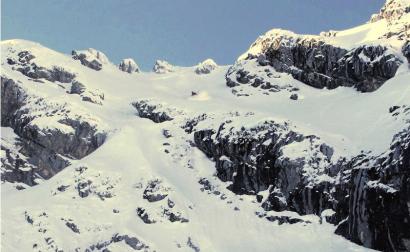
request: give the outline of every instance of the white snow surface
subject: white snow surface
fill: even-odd
[[[143,72],[137,75],[124,74],[114,65],[108,65],[98,72],[81,65],[70,57],[33,42],[21,40],[1,41],[1,75],[14,80],[29,94],[72,108],[76,115],[96,123],[96,127],[109,133],[108,139],[99,149],[68,167],[49,180],[27,190],[17,191],[11,183],[1,184],[2,207],[1,212],[1,250],[5,252],[38,250],[53,251],[57,248],[67,251],[84,250],[99,242],[109,241],[115,234],[136,237],[154,251],[193,251],[192,246],[197,246],[203,251],[277,251],[369,251],[333,233],[335,226],[320,222],[317,216],[298,216],[312,224],[278,225],[256,216],[254,212],[263,211],[253,196],[237,196],[225,188],[229,185],[216,178],[214,164],[201,152],[190,145],[192,134],[187,134],[179,127],[183,120],[206,113],[216,120],[199,123],[200,128],[217,127],[223,119],[232,114],[248,115],[231,123],[236,127],[252,127],[263,121],[288,122],[299,132],[316,135],[335,150],[334,157],[343,156],[351,157],[363,150],[379,154],[387,149],[394,135],[404,127],[406,118],[392,116],[388,109],[393,105],[410,105],[410,72],[407,64],[403,64],[396,75],[373,93],[360,93],[351,88],[341,87],[331,90],[319,90],[296,81],[287,74],[277,73],[278,85],[292,84],[304,98],[296,101],[290,100],[288,92],[279,92],[268,95],[256,92],[249,96],[235,96],[225,84],[225,74],[229,66],[219,66],[207,75],[196,75],[193,67],[173,67],[160,61],[166,74],[159,75],[153,72]],[[101,90],[105,98],[100,105],[82,101],[78,95],[68,95],[69,85],[49,82],[39,83],[32,81],[6,63],[7,56],[28,49],[36,58],[32,60],[41,66],[50,67],[57,65],[76,75],[76,79],[91,90]],[[347,47],[371,41],[379,37],[386,24],[381,20],[338,33],[333,37],[322,38]],[[146,99],[175,111],[182,118],[158,124],[138,116],[131,103]],[[148,202],[142,195],[147,183],[158,178],[167,190],[167,198],[157,202]],[[59,124],[57,119],[39,119],[32,122],[42,129],[60,130],[68,134],[73,130],[68,126]],[[163,216],[169,198],[176,204],[172,209],[190,222],[171,222]],[[304,154],[306,142],[282,150],[294,159]],[[197,181],[206,177],[221,195],[201,191],[201,186]],[[143,207],[157,223],[145,224],[137,215],[137,207]],[[90,180],[90,196],[83,198],[78,195],[78,183]],[[133,251],[123,241],[107,245],[111,251]],[[74,232],[65,224],[68,220],[77,226],[80,233]],[[7,139],[12,135],[9,128],[2,128],[1,132]],[[294,36],[291,32],[275,30],[266,35],[281,33]],[[172,138],[165,138],[162,133],[165,128],[171,132]],[[250,51],[256,54],[261,48],[254,47]],[[109,60],[99,54],[99,60]],[[269,212],[270,216],[284,213]],[[65,185],[65,191],[56,190]],[[192,96],[194,90],[198,95]]]
[[[108,58],[104,53],[93,48],[89,48],[85,50],[77,50],[75,51],[79,54],[84,54],[89,61],[91,61],[96,60],[102,64],[109,64],[110,62]]]
[[[382,17],[375,19],[371,22],[341,31],[333,31],[323,32],[318,35],[313,35],[297,34],[291,31],[280,29],[273,29],[261,36],[253,43],[249,49],[238,58],[238,60],[246,59],[249,54],[257,56],[262,53],[274,43],[278,43],[282,41],[288,41],[289,43],[293,43],[298,40],[304,40],[314,42],[322,41],[328,44],[349,50],[363,45],[374,44],[387,46],[392,48],[393,50],[400,51],[403,43],[398,40],[384,38],[391,32],[394,32],[406,30],[408,35],[408,26],[410,23],[410,12],[401,11],[400,18],[396,18],[393,22]],[[401,6],[396,8],[402,10],[407,8],[410,9],[410,1],[406,0],[401,1],[393,0],[389,2],[394,2],[394,6]],[[397,10],[390,10],[394,13],[397,13]]]

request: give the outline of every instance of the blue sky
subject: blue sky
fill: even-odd
[[[156,59],[166,59],[173,64],[185,66],[193,65],[207,58],[212,58],[219,64],[231,64],[260,35],[273,28],[289,29],[299,33],[318,33],[323,30],[348,28],[366,22],[372,13],[377,12],[386,0],[212,0],[123,0],[119,1],[109,0],[2,0],[1,26],[3,39],[19,38],[32,40],[59,51],[70,53],[72,49],[81,49],[92,47],[105,52],[112,62],[117,63],[123,58],[132,57],[144,69],[150,69]]]

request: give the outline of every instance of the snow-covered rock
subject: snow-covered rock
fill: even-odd
[[[131,58],[127,58],[122,60],[119,65],[119,69],[124,72],[131,73],[135,73],[133,72],[139,73],[140,71],[139,67],[136,62],[132,59]]]
[[[107,133],[102,129],[98,117],[84,113],[78,106],[63,101],[67,98],[54,100],[47,98],[49,94],[44,91],[44,86],[59,90],[64,97],[71,93],[81,94],[82,100],[97,103],[92,97],[95,91],[88,88],[76,80],[76,75],[72,71],[54,65],[49,66],[47,60],[43,62],[40,58],[49,54],[39,45],[24,41],[7,41],[2,43],[2,58],[10,69],[1,75],[1,99],[2,103],[1,118],[1,125],[5,131],[11,128],[15,135],[16,143],[3,146],[6,152],[8,164],[21,163],[11,170],[11,166],[7,166],[2,179],[9,181],[20,182],[32,185],[37,183],[36,179],[46,179],[50,178],[67,166],[75,159],[80,159],[97,149],[105,140]],[[65,58],[60,56],[55,62],[64,62]],[[16,50],[21,46],[30,50]],[[33,83],[25,86],[24,82]],[[53,52],[48,56],[53,58]],[[24,174],[20,171],[23,166]],[[98,94],[99,99],[102,94]]]
[[[103,65],[108,64],[109,64],[109,61],[107,56],[103,53],[102,52],[92,48],[90,48],[86,50],[74,50],[72,51],[72,55],[73,59],[78,60],[84,65],[90,68],[98,71],[102,69]]]
[[[166,61],[162,60],[157,60],[154,65],[153,68],[153,70],[155,73],[162,74],[173,72],[175,71],[175,66],[172,65]]]
[[[195,72],[198,74],[209,74],[211,72],[215,69],[216,69],[218,65],[217,65],[215,61],[211,59],[207,59],[197,65],[195,68]]]
[[[385,4],[382,8],[378,14],[374,14],[371,18],[370,22],[376,22],[380,20],[384,19],[388,22],[391,22],[396,21],[403,17],[406,14],[410,13],[410,1],[406,0],[387,0]]]
[[[355,87],[358,90],[364,92],[371,92],[377,89],[387,80],[393,77],[399,67],[403,62],[400,57],[393,48],[379,45],[362,45],[350,50],[337,46],[331,40],[332,38],[327,37],[303,35],[297,35],[288,31],[276,30],[272,30],[257,40],[245,54],[238,58],[238,62],[229,71],[227,77],[227,85],[232,87],[242,84],[250,84],[258,87],[264,82],[269,82],[269,78],[265,79],[258,74],[252,69],[243,68],[241,61],[252,60],[256,61],[261,67],[270,66],[277,71],[291,74],[295,79],[314,87],[332,89],[341,86]]]

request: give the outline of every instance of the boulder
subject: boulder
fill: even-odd
[[[128,59],[123,59],[119,65],[119,69],[124,72],[131,73],[139,73],[140,71],[139,67],[136,62],[132,59],[130,58],[126,58]]]
[[[72,57],[74,60],[78,60],[80,61],[82,65],[86,66],[94,70],[98,71],[102,69],[103,65],[109,64],[109,60],[105,54],[99,51],[92,48],[90,48],[86,50],[73,50],[72,53]]]
[[[217,65],[214,60],[211,59],[207,59],[197,65],[195,68],[195,73],[200,74],[208,74],[212,72],[213,70],[217,68]]]
[[[173,72],[175,71],[175,67],[166,61],[162,60],[157,60],[153,68],[153,72],[160,74],[164,74],[168,73]]]

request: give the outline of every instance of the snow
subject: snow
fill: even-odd
[[[377,188],[382,190],[388,193],[395,193],[399,191],[390,186],[384,184],[379,181],[370,181],[366,183],[366,184],[368,188]]]
[[[153,70],[154,72],[159,74],[163,74],[176,71],[175,70],[175,67],[168,62],[164,60],[157,60],[154,65]]]
[[[35,125],[39,130],[43,132],[46,131],[53,131],[57,130],[65,134],[73,134],[76,132],[75,131],[72,127],[58,122],[55,117],[38,117],[36,118],[30,122],[30,125]]]
[[[195,69],[195,72],[198,74],[208,74],[214,70],[214,69],[218,67],[218,66],[214,60],[210,59],[207,59],[197,65]]]
[[[401,49],[402,43],[395,43],[396,41],[381,39],[391,31],[404,29],[410,20],[410,13],[402,15],[398,21],[392,23],[385,19],[381,19],[341,31],[336,31],[332,30],[328,32],[323,32],[318,35],[306,35],[296,34],[291,31],[280,29],[273,29],[261,36],[253,43],[249,49],[238,58],[238,61],[244,60],[249,55],[259,56],[264,51],[273,43],[282,42],[288,40],[288,43],[293,43],[297,40],[322,41],[328,44],[349,50],[366,44],[378,44],[391,46],[399,51]],[[401,6],[408,6],[410,9],[410,4],[408,0],[403,0],[403,3],[399,3],[398,9],[405,9]]]
[[[253,127],[270,120],[280,123],[287,123],[292,129],[305,135],[314,134],[335,150],[334,159],[341,156],[352,157],[363,150],[379,154],[387,149],[395,133],[402,129],[408,119],[402,113],[393,118],[388,109],[393,105],[410,106],[410,72],[406,64],[402,65],[396,76],[373,93],[360,93],[344,86],[333,90],[319,90],[298,82],[286,74],[276,73],[277,85],[297,87],[300,99],[296,102],[289,99],[289,92],[279,92],[266,95],[250,87],[243,87],[251,96],[234,96],[224,81],[229,66],[219,66],[207,75],[195,74],[196,67],[175,67],[164,61],[157,61],[155,70],[134,75],[121,73],[116,65],[108,64],[98,72],[83,66],[69,56],[54,51],[32,42],[21,40],[1,41],[2,75],[16,81],[32,97],[44,98],[46,105],[31,103],[26,105],[32,115],[40,115],[32,123],[45,130],[59,130],[69,135],[74,129],[58,122],[66,116],[80,118],[91,123],[101,131],[110,132],[106,143],[84,159],[78,160],[49,180],[29,189],[18,191],[8,183],[1,184],[2,208],[2,251],[31,251],[35,243],[41,251],[55,251],[44,239],[53,238],[51,244],[66,251],[84,250],[98,241],[108,241],[116,233],[135,237],[155,251],[191,251],[188,240],[204,251],[269,251],[273,248],[278,251],[370,251],[334,234],[334,226],[320,222],[316,216],[300,216],[291,212],[268,212],[273,215],[293,215],[305,220],[311,220],[311,224],[278,225],[256,216],[254,212],[263,211],[253,196],[235,195],[226,188],[228,184],[215,177],[214,163],[196,148],[191,146],[192,134],[186,134],[179,125],[187,119],[206,114],[210,119],[199,123],[197,128],[217,128],[227,118],[233,119],[229,126],[237,129]],[[100,90],[105,96],[100,105],[82,101],[80,96],[67,94],[70,84],[57,84],[46,81],[40,84],[33,82],[6,63],[6,58],[21,50],[27,50],[37,57],[33,61],[43,67],[63,66],[65,70],[76,74],[76,78],[90,90]],[[303,35],[281,30],[270,31],[257,41],[280,35],[323,39],[338,46],[351,47],[376,40],[388,26],[383,20],[350,29],[337,32],[332,37]],[[176,119],[158,124],[138,116],[132,103],[147,99],[173,115]],[[142,198],[147,182],[158,178],[169,189],[167,199],[152,203]],[[291,159],[296,159],[309,153],[311,142],[304,141],[282,148],[284,155]],[[188,223],[170,222],[163,214],[168,198],[175,202],[175,209],[188,219]],[[136,214],[137,207],[144,207],[158,222],[146,225]],[[206,177],[225,198],[202,190],[198,180]],[[78,193],[78,182],[92,181],[89,186],[90,196],[81,198]],[[55,106],[72,111],[66,115],[41,116]],[[306,174],[313,173],[314,183],[331,179],[306,166]],[[111,243],[108,248],[113,251],[133,251],[123,242]],[[71,231],[61,218],[73,220],[80,230],[80,234]],[[86,51],[105,63],[109,62],[105,55],[91,49]],[[2,138],[12,140],[14,136],[10,128],[2,128]],[[262,44],[255,43],[247,53],[258,54],[263,50]],[[163,136],[163,129],[170,130],[173,136],[168,139]],[[33,218],[33,224],[26,222],[25,213]],[[64,191],[56,190],[62,185],[69,187]],[[268,191],[260,192],[264,199],[268,196]],[[228,161],[228,157],[220,157],[224,161]]]
[[[330,209],[326,209],[322,211],[321,216],[322,217],[326,217],[334,215],[336,212],[334,210]]]
[[[76,52],[79,54],[84,54],[89,61],[96,60],[102,64],[108,64],[110,63],[108,57],[103,53],[93,48],[89,48],[85,50],[77,50]]]
[[[390,22],[392,21],[396,21],[402,17],[405,13],[409,13],[410,11],[410,2],[407,0],[387,0],[385,4],[379,13],[377,14],[372,15],[370,22],[375,22],[382,19],[386,19]]]
[[[140,69],[137,63],[131,58],[126,58],[121,61],[119,65],[119,69],[121,70],[129,73],[140,72]]]

